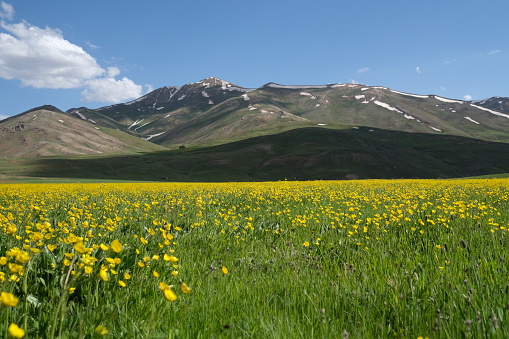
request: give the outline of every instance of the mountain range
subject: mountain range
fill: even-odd
[[[292,86],[269,83],[256,89],[248,89],[217,78],[209,78],[179,87],[161,87],[133,101],[94,109],[84,107],[74,108],[64,112],[50,105],[38,107],[0,122],[0,158],[31,158],[93,155],[103,158],[114,155],[138,155],[142,152],[169,152],[180,151],[178,157],[190,150],[204,152],[218,146],[240,141],[256,143],[262,137],[268,155],[287,136],[297,137],[299,133],[316,141],[317,134],[332,140],[326,147],[328,153],[341,148],[335,142],[341,138],[336,133],[347,135],[361,131],[381,136],[398,135],[401,140],[414,140],[407,147],[414,147],[404,151],[397,139],[385,138],[384,149],[401,150],[401,156],[386,153],[387,159],[373,163],[358,161],[357,167],[384,165],[401,162],[406,153],[424,147],[420,152],[431,154],[425,147],[430,143],[456,141],[474,148],[478,146],[485,150],[488,144],[503,153],[509,145],[509,98],[495,97],[480,101],[469,101],[446,98],[441,96],[406,93],[379,86],[366,86],[359,84],[340,84]],[[322,178],[351,177],[444,177],[509,172],[509,167],[500,166],[485,173],[482,166],[463,166],[477,169],[463,173],[449,169],[420,175],[418,170],[407,174],[384,170],[381,176],[365,170],[339,171],[340,175],[333,175],[334,167]],[[355,152],[343,149],[344,154],[368,154],[374,149],[371,141],[359,137],[358,142],[365,142],[367,146],[353,145]],[[332,161],[326,157],[310,167],[322,167]],[[297,142],[305,150],[306,138]],[[267,178],[261,173],[250,178],[254,180],[261,177]],[[492,160],[500,164],[505,163],[496,157]],[[251,173],[258,172],[252,168],[245,170]],[[317,177],[310,174],[304,177],[310,179]],[[448,144],[448,150],[458,149]],[[291,155],[301,151],[293,149]],[[248,176],[240,176],[245,180],[250,180]],[[465,152],[476,152],[465,148]]]

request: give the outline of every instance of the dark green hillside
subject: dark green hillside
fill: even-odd
[[[509,173],[509,144],[488,142],[463,137],[401,132],[367,128],[336,130],[320,128],[302,128],[277,134],[258,137],[213,147],[156,152],[139,155],[107,157],[80,157],[25,159],[16,159],[16,165],[7,160],[0,161],[0,174],[45,177],[64,177],[110,179],[184,181],[227,181],[290,180],[377,178],[446,178]]]

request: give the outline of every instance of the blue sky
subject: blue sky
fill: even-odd
[[[249,88],[259,87],[269,82],[291,85],[314,85],[355,82],[371,86],[384,86],[400,91],[421,94],[437,94],[449,98],[478,100],[494,96],[509,96],[508,82],[509,76],[509,2],[505,0],[441,0],[413,1],[387,0],[383,1],[299,0],[259,0],[255,1],[211,0],[147,0],[143,2],[110,0],[68,1],[0,0],[0,119],[48,103],[63,110],[83,106],[94,108],[131,100],[161,86],[180,86],[212,76]]]

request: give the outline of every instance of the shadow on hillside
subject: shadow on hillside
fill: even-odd
[[[443,135],[411,133],[365,128],[342,130],[318,128],[303,128],[274,135],[259,137],[207,148],[176,150],[127,156],[84,158],[45,158],[31,159],[31,168],[26,174],[32,176],[62,178],[88,178],[116,180],[220,181],[294,180],[376,178],[447,178],[509,173],[509,144],[488,142],[474,139]]]

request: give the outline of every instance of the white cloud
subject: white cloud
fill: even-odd
[[[120,70],[116,67],[108,67],[107,69],[107,73],[106,77],[109,78],[113,78],[120,74]]]
[[[464,94],[464,99],[468,101],[472,100],[472,96],[468,94],[466,94],[465,96]]]
[[[0,113],[0,121],[8,118],[10,116],[5,115],[1,115]]]
[[[493,50],[489,52],[488,55],[492,55],[500,53],[500,50]]]
[[[19,79],[24,86],[31,86],[37,88],[75,88],[83,85],[83,81],[97,77],[103,74],[104,70],[99,66],[94,58],[85,52],[82,48],[71,43],[63,38],[61,31],[49,28],[42,29],[24,22],[10,25],[3,22],[0,26],[12,34],[0,33],[0,77],[6,79]]]
[[[88,41],[85,42],[85,43],[90,49],[94,50],[100,48],[99,46],[93,44]]]
[[[145,94],[152,92],[154,89],[153,85],[149,84],[144,85],[146,86],[146,90]]]
[[[416,72],[419,74],[421,74],[421,70],[419,66],[416,67]]]
[[[370,68],[364,67],[365,68],[361,68],[356,71],[358,74],[361,74],[366,72],[370,70]]]
[[[135,83],[131,80],[123,76],[122,80],[116,80],[113,78],[105,78],[88,80],[86,84],[88,88],[82,92],[82,98],[86,101],[117,103],[125,101],[142,96],[142,86]]]
[[[14,16],[15,10],[14,12],[13,6],[2,1],[0,4],[0,9],[1,7],[0,14],[0,18],[8,20],[12,20]]]
[[[349,81],[353,84],[359,84],[359,82],[353,79],[352,79]]]
[[[23,86],[30,86],[36,88],[65,89],[84,87],[82,98],[88,101],[115,103],[136,98],[141,96],[142,86],[125,77],[120,80],[114,78],[120,74],[119,67],[109,67],[105,70],[97,62],[95,58],[90,55],[81,47],[66,40],[60,30],[47,27],[43,29],[32,25],[24,21],[16,24],[9,24],[0,19],[0,26],[5,32],[0,31],[0,77],[9,80],[19,80]],[[11,5],[0,2],[0,18],[12,19],[15,11]],[[94,49],[99,47],[87,42],[85,43],[89,48]]]

